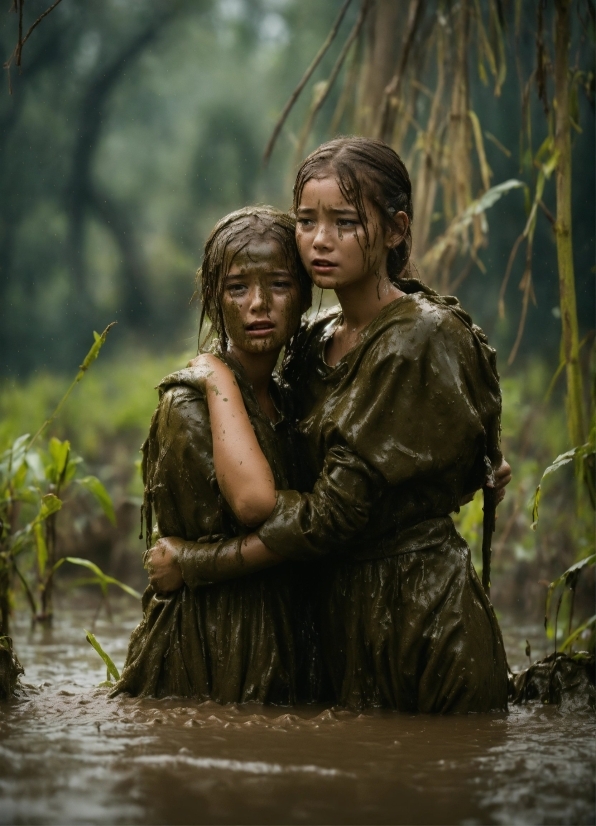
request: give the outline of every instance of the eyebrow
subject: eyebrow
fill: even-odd
[[[294,277],[294,274],[290,270],[280,269],[276,269],[274,270],[270,270],[266,275],[273,276],[285,276]],[[246,277],[246,273],[229,273],[224,277],[224,282],[232,279],[237,279]]]
[[[355,207],[332,208],[326,211],[328,211],[337,214],[353,215],[358,213]],[[297,211],[299,213],[309,213],[314,212],[317,210],[313,207],[299,207]]]

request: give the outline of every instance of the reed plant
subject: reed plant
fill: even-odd
[[[72,453],[70,443],[51,436],[45,449],[40,446],[41,439],[60,411],[75,387],[84,377],[105,343],[111,325],[101,334],[94,334],[95,340],[73,381],[52,413],[32,436],[25,434],[14,439],[0,455],[0,698],[6,698],[14,691],[17,677],[22,671],[12,649],[10,622],[14,604],[15,586],[23,588],[33,623],[51,624],[53,615],[52,599],[55,573],[66,563],[86,568],[92,575],[85,582],[99,585],[105,599],[109,585],[115,585],[136,598],[141,597],[134,589],[107,575],[95,564],[86,559],[61,555],[58,543],[57,523],[61,511],[76,488],[87,491],[99,505],[107,518],[114,524],[115,516],[112,501],[105,487],[97,476],[80,474],[82,459]]]

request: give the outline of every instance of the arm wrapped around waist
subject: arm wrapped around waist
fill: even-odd
[[[328,451],[323,469],[311,493],[299,493],[295,491],[278,491],[276,505],[270,517],[257,531],[257,535],[270,550],[288,559],[307,559],[341,549],[343,545],[368,524],[372,504],[387,484],[383,476],[365,461],[344,446],[336,445]]]

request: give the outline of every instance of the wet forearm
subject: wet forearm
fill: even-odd
[[[236,578],[276,565],[283,561],[283,557],[269,550],[255,534],[244,537],[239,537],[214,543],[204,542],[186,542],[179,545],[177,555],[177,563],[181,570],[184,581],[190,588]]]

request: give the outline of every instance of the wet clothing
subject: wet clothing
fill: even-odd
[[[373,705],[420,711],[481,711],[507,707],[507,670],[502,640],[495,616],[471,563],[469,548],[457,533],[449,516],[465,495],[483,485],[486,455],[497,466],[501,399],[494,352],[454,298],[441,297],[413,279],[398,284],[408,294],[386,306],[362,333],[360,342],[332,368],[325,363],[325,347],[338,322],[338,313],[316,320],[304,330],[284,374],[300,404],[301,451],[307,458],[314,484],[311,494],[281,489],[274,512],[257,533],[270,549],[290,559],[328,558],[312,570],[324,644],[323,653],[337,702],[353,707]]]
[[[298,593],[296,566],[283,566],[206,587],[187,586],[171,594],[156,594],[149,585],[143,597],[143,620],[131,637],[126,663],[115,693],[126,691],[136,696],[188,696],[225,702],[293,703],[296,698],[295,601]],[[249,532],[236,519],[218,489],[213,462],[212,439],[207,402],[202,390],[194,383],[192,370],[184,369],[165,378],[159,386],[160,401],[151,423],[149,436],[142,450],[145,488],[145,515],[150,535],[154,517],[157,527],[147,544],[153,544],[159,536],[176,536],[189,540],[213,541]],[[297,484],[292,472],[292,434],[290,422],[284,414],[287,395],[280,383],[274,384],[275,400],[281,419],[275,426],[262,412],[240,365],[230,357],[219,355],[234,372],[257,437],[280,488]],[[204,579],[190,583],[196,585],[206,584]]]

